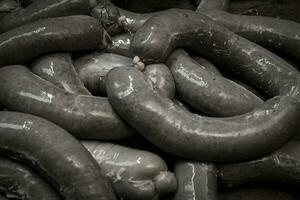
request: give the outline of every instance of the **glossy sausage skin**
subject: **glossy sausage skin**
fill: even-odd
[[[107,80],[107,89],[109,100],[117,113],[141,134],[152,143],[162,149],[177,156],[198,160],[213,161],[236,161],[247,159],[273,151],[287,141],[299,128],[300,110],[300,105],[294,98],[282,96],[273,98],[251,112],[239,116],[224,118],[219,118],[203,117],[193,114],[181,109],[170,100],[159,95],[153,91],[141,72],[133,68],[115,68],[108,73]]]
[[[200,67],[209,71],[217,75],[222,76],[221,72],[218,69],[215,65],[208,60],[200,56],[191,56],[193,60],[197,62]]]
[[[99,167],[95,161],[82,145],[66,131],[52,123],[44,119],[31,115],[27,114],[4,111],[0,113],[0,153],[14,159],[23,161],[39,171],[60,193],[66,200],[114,200],[116,199],[108,180],[102,175]]]
[[[60,200],[62,199],[50,185],[46,182],[36,173],[33,170],[22,164],[0,156],[0,192],[4,193],[8,196],[15,197],[18,199],[42,200]]]
[[[4,33],[0,35],[0,67],[5,65],[14,64],[23,64],[43,54],[55,51],[73,51],[100,48],[106,47],[107,43],[107,34],[103,29],[100,23],[94,18],[87,16],[71,16],[69,17],[62,17],[45,19],[25,25]]]
[[[219,24],[225,27],[239,35],[264,47],[273,51],[282,53],[287,54],[294,57],[294,58],[299,59],[300,51],[300,24],[295,22],[276,18],[257,16],[251,16],[239,15],[231,14],[227,12],[218,10],[210,10],[206,11],[200,11]]]
[[[229,6],[229,0],[201,0],[198,6],[196,11],[201,12],[201,11],[214,10],[227,10]]]
[[[251,92],[228,79],[202,68],[183,50],[179,49],[174,51],[169,57],[166,63],[169,66],[175,80],[177,95],[188,104],[197,110],[213,116],[222,117],[239,115],[248,112],[261,105],[263,101]]]
[[[300,149],[300,141],[290,141],[281,148],[274,152],[269,155],[251,161],[234,164],[222,165],[219,169],[219,186],[224,189],[240,187],[245,185],[261,183],[264,184],[273,183],[271,184],[278,183],[283,184],[296,189],[300,187],[300,157],[299,153]]]
[[[95,95],[106,96],[106,89],[105,82],[107,73],[113,68],[118,67],[133,66],[132,59],[124,56],[108,53],[93,53],[82,57],[75,60],[74,65],[82,82],[83,82],[85,86],[91,93]]]
[[[171,99],[173,99],[175,95],[175,84],[173,76],[168,67],[164,64],[151,64],[153,65],[148,65],[143,72],[146,78],[149,79],[155,91],[156,91],[161,95],[162,95]]]
[[[82,141],[82,143],[95,158],[104,174],[110,179],[119,198],[123,198],[127,200],[152,200],[157,198],[162,195],[176,191],[177,183],[174,174],[168,171],[166,163],[158,156],[152,153],[146,151],[138,150],[110,143],[87,141]]]
[[[108,44],[107,48],[104,49],[103,52],[112,53],[120,55],[129,57],[133,57],[130,51],[130,47],[132,36],[133,35],[126,33],[122,33],[124,34],[119,34],[111,38],[111,42],[112,43]]]
[[[31,65],[31,71],[42,78],[52,83],[60,88],[65,90],[68,92],[75,94],[90,95],[90,92],[85,88],[83,84],[79,78],[77,73],[73,65],[72,60],[70,54],[66,53],[57,53],[53,54],[42,56],[34,61]]]
[[[188,200],[192,199],[211,200],[217,200],[217,169],[215,165],[207,163],[203,163],[194,161],[187,161],[181,160],[176,162],[175,167],[175,175],[177,179],[178,183],[178,188],[174,196],[173,200]]]
[[[2,19],[0,21],[0,32],[4,32],[18,27],[38,20],[47,18],[60,17],[75,15],[84,15],[89,13],[89,0],[43,0],[41,1],[37,1],[31,4],[27,8],[17,10],[7,15]]]
[[[188,10],[171,9],[159,15],[157,15],[148,20],[140,30],[136,33],[132,42],[131,49],[134,55],[139,56],[144,62],[153,63],[165,61],[171,52],[177,47],[187,46],[192,48],[199,53],[220,66],[226,67],[247,80],[252,84],[268,94],[271,97],[278,95],[287,95],[300,98],[300,74],[290,65],[285,61],[279,57],[265,49],[239,36],[225,28],[219,25],[207,17]]]
[[[134,131],[125,124],[115,113],[106,98],[97,97],[85,95],[72,94],[65,91],[42,79],[31,72],[24,66],[8,66],[0,69],[0,92],[1,90],[0,102],[10,110],[33,114],[47,119],[59,125],[68,131],[76,137],[84,139],[119,139],[128,137],[132,135]]]

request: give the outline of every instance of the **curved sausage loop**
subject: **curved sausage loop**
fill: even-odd
[[[20,163],[11,160],[0,156],[0,192],[6,194],[6,196],[18,199],[22,199],[39,200],[43,199],[46,200],[61,200],[61,197],[56,193],[50,185],[46,182],[37,174],[34,171]],[[1,196],[0,199],[1,200]]]
[[[199,66],[197,62],[192,59],[185,51],[180,49],[181,50],[175,50],[169,57],[166,63],[169,66],[174,78],[178,95],[182,99],[188,104],[197,110],[213,116],[222,117],[239,115],[250,111],[262,104],[264,102],[251,92],[232,81],[215,74]]]
[[[207,58],[213,61],[220,66],[225,66],[254,85],[272,97],[278,95],[288,95],[300,99],[300,74],[288,63],[279,57],[265,49],[241,37],[221,26],[204,15],[187,10],[177,9],[171,9],[149,19],[136,33],[132,42],[131,49],[134,55],[139,56],[143,62],[150,63],[157,63],[164,62],[172,51],[176,48],[185,46],[190,47]]]
[[[10,13],[0,20],[0,33],[5,32],[23,25],[39,20],[47,18],[61,17],[75,15],[85,15],[89,13],[89,0],[38,0],[40,1],[35,1],[27,7],[23,9],[19,9],[15,11]]]
[[[226,118],[219,118],[203,117],[193,114],[181,109],[170,100],[159,95],[153,91],[141,72],[133,68],[115,68],[108,73],[107,80],[107,89],[109,100],[112,105],[118,114],[140,133],[152,143],[162,149],[177,156],[198,160],[213,161],[239,161],[261,155],[275,150],[287,141],[293,133],[297,132],[299,127],[300,111],[300,105],[294,98],[282,96],[283,97],[275,97],[251,112],[238,116]]]
[[[61,52],[93,49],[97,48],[102,49],[106,47],[109,39],[108,35],[96,18],[88,16],[78,15],[76,16],[50,18],[37,21],[17,28],[4,33],[0,35],[0,67],[11,64],[23,64],[30,61],[40,55],[52,52]]]
[[[115,200],[116,198],[108,181],[101,173],[99,167],[96,162],[92,157],[80,143],[66,131],[52,123],[44,119],[31,115],[21,113],[9,112],[4,111],[0,113],[0,153],[14,159],[23,161],[39,171],[61,194],[67,200]]]
[[[73,62],[69,53],[56,53],[42,56],[34,61],[31,65],[31,71],[42,78],[52,83],[60,88],[65,90],[70,93],[77,94],[90,95],[90,92],[85,88],[83,84],[79,78],[77,73],[72,63]]]
[[[300,141],[290,141],[282,147],[269,155],[263,157],[255,160],[240,163],[236,164],[232,164],[220,166],[219,171],[219,186],[222,188],[234,188],[242,186],[251,184],[264,183],[264,184],[271,183],[278,183],[289,186],[289,187],[298,189],[300,186],[300,157],[299,153],[300,149]]]
[[[175,163],[175,175],[177,179],[179,186],[174,196],[173,200],[185,200],[196,199],[213,200],[217,200],[217,169],[215,165],[207,163],[203,163],[194,161],[186,161],[180,160]]]
[[[166,163],[158,156],[152,153],[146,151],[138,150],[110,143],[86,141],[82,141],[82,143],[95,158],[104,174],[110,179],[119,198],[134,200],[153,200],[164,194],[172,193],[176,190],[177,184],[174,174],[168,171]]]
[[[93,139],[108,140],[126,138],[132,136],[135,132],[116,115],[111,106],[107,98],[96,97],[87,95],[72,94],[65,91],[42,79],[31,72],[24,66],[18,66],[17,65],[0,68],[0,90],[2,95],[0,97],[0,104],[1,104],[10,110],[32,114],[45,118],[57,124],[78,138],[85,139]]]

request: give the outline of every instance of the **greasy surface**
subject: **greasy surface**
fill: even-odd
[[[239,35],[269,49],[273,51],[284,53],[292,56],[298,59],[300,54],[300,24],[295,22],[281,19],[267,17],[257,16],[250,16],[236,15],[221,11],[211,10],[213,11],[201,11],[209,17],[221,25],[225,27]]]
[[[290,141],[278,150],[268,155],[258,159],[247,162],[235,164],[230,164],[221,166],[219,170],[219,186],[223,188],[232,188],[242,186],[248,184],[255,184],[260,183],[269,184],[279,183],[284,184],[290,187],[296,188],[300,188],[300,157],[299,153],[300,149],[300,141]]]
[[[128,33],[122,33],[124,34],[119,34],[111,38],[111,44],[108,45],[106,49],[104,49],[104,52],[111,53],[112,53],[129,57],[133,57],[130,51],[130,47],[132,35]]]
[[[174,172],[178,182],[178,188],[174,196],[173,200],[213,200],[217,200],[217,172],[216,167],[212,164],[204,163],[193,161],[182,161],[176,161]]]
[[[85,95],[77,95],[69,93],[59,88],[35,75],[23,66],[8,66],[0,69],[0,89],[1,93],[0,100],[0,104],[2,104],[10,110],[33,114],[47,119],[59,125],[68,131],[76,137],[86,139],[119,139],[131,136],[133,132],[114,112],[107,99],[107,98],[96,97]]]
[[[123,29],[119,22],[119,20],[120,14],[118,9],[116,6],[109,2],[104,1],[102,2],[100,1],[96,7],[91,11],[91,15],[99,20],[103,26],[110,36],[115,35],[121,32],[122,32]]]
[[[175,94],[175,84],[173,76],[168,67],[164,64],[151,64],[153,65],[148,65],[143,72],[146,78],[150,80],[152,84],[154,90],[158,92],[159,94],[169,98],[172,99],[174,98]]]
[[[200,56],[191,56],[193,60],[197,62],[200,67],[217,75],[222,76],[222,75],[215,65],[208,60]]]
[[[89,0],[43,0],[41,1],[37,1],[31,4],[27,7],[23,9],[19,9],[7,15],[2,19],[0,21],[0,32],[5,32],[11,29],[42,19],[54,17],[60,17],[74,15],[83,15],[89,13]]]
[[[234,82],[219,75],[216,75],[210,71],[201,67],[183,50],[179,49],[174,51],[169,57],[166,63],[169,66],[174,78],[176,86],[176,91],[179,97],[185,101],[188,104],[199,111],[203,112],[212,116],[224,117],[229,116],[233,116],[245,113],[252,110],[262,104],[264,102],[251,92],[240,86]]]
[[[46,183],[41,177],[32,170],[24,165],[0,156],[0,192],[6,193],[6,196],[14,197],[18,199],[33,200],[61,200],[61,199],[53,188]]]
[[[125,199],[136,200],[151,200],[155,199],[162,194],[173,192],[176,190],[177,183],[174,175],[167,171],[167,165],[160,157],[152,153],[121,146],[110,143],[87,141],[82,141],[82,143],[95,158],[104,174],[110,179],[118,196]]]
[[[133,68],[115,68],[108,73],[107,80],[107,91],[110,102],[118,114],[152,143],[162,149],[168,152],[178,156],[200,160],[215,161],[236,161],[245,159],[260,155],[271,151],[277,148],[289,139],[290,136],[297,131],[299,127],[300,111],[300,106],[292,97],[276,97],[268,101],[258,108],[246,114],[234,117],[222,118],[217,118],[203,117],[193,114],[181,109],[170,100],[155,93],[140,72]]]
[[[79,78],[77,73],[74,68],[70,54],[66,53],[56,53],[54,54],[49,54],[41,57],[35,60],[31,65],[31,71],[42,78],[52,83],[60,88],[65,90],[71,93],[76,94],[90,95],[89,91],[85,88],[83,84]]]
[[[100,23],[94,18],[87,16],[71,16],[69,17],[64,17],[44,19],[36,22],[25,25],[4,33],[0,35],[0,67],[9,64],[20,64],[25,63],[42,54],[57,51],[72,51],[99,48],[104,48],[106,45],[106,35]]]
[[[227,10],[229,6],[229,0],[201,0],[197,8],[197,11],[205,10],[203,11],[210,10]]]
[[[270,96],[281,95],[288,95],[300,98],[300,74],[295,71],[289,64],[279,57],[265,49],[239,36],[217,24],[207,17],[201,14],[186,10],[171,9],[162,14],[153,17],[146,22],[143,27],[136,33],[132,42],[131,48],[134,54],[138,56],[145,62],[161,62],[167,59],[168,56],[176,47],[187,46],[192,48],[217,64],[228,68],[247,80],[255,86],[261,89]]]
[[[284,191],[282,191],[273,189],[257,188],[248,188],[244,189],[241,189],[225,193],[221,193],[218,195],[218,199],[221,200],[295,200],[299,199],[292,194]]]
[[[20,161],[24,161],[32,167],[36,169],[58,190],[65,200],[116,200],[108,180],[101,174],[99,167],[93,158],[75,138],[61,128],[50,122],[41,118],[31,115],[4,111],[0,113],[0,153]]]
[[[75,60],[74,65],[77,72],[81,80],[89,91],[95,95],[106,96],[106,85],[105,85],[107,73],[112,69],[116,67],[120,67],[133,66],[132,59],[127,57],[115,54],[107,53],[93,53],[82,57]]]

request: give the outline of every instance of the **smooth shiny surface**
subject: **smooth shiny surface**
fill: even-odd
[[[174,196],[173,200],[217,200],[217,169],[214,164],[204,163],[193,161],[184,161],[182,160],[175,163],[175,175],[177,179],[178,183],[178,188]]]
[[[107,140],[126,138],[132,136],[134,131],[125,124],[115,113],[110,105],[107,98],[96,97],[85,95],[72,94],[61,89],[35,75],[24,66],[8,66],[6,67],[0,68],[0,92],[1,90],[0,102],[10,110],[33,114],[47,119],[59,125],[68,131],[76,137],[84,139],[109,139]]]
[[[75,60],[74,65],[77,72],[81,80],[85,86],[91,93],[95,95],[106,96],[106,76],[108,72],[112,69],[116,67],[124,67],[133,66],[132,59],[127,57],[115,54],[107,53],[93,53],[82,57]]]
[[[3,157],[0,157],[0,192],[5,194],[5,195],[10,197],[14,197],[18,199],[43,200],[63,200],[50,185],[46,182],[35,172],[31,169],[24,165]]]
[[[224,189],[225,188],[235,188],[247,185],[254,185],[260,183],[265,185],[279,183],[287,186],[290,188],[298,189],[300,186],[300,141],[290,141],[281,148],[274,152],[269,155],[251,161],[234,164],[222,165],[219,169],[219,186]]]
[[[292,66],[282,59],[271,52],[239,36],[225,28],[219,25],[204,15],[187,10],[171,9],[148,20],[140,30],[136,33],[132,42],[131,49],[134,55],[139,56],[145,63],[159,63],[165,61],[173,50],[177,47],[188,47],[192,48],[200,54],[213,61],[218,65],[226,67],[247,80],[252,84],[260,89],[272,97],[278,95],[286,95],[295,97],[300,99],[300,74],[295,72]]]
[[[143,72],[146,78],[150,80],[154,90],[158,92],[159,94],[171,99],[173,99],[175,95],[175,84],[173,76],[168,67],[164,64],[151,64],[153,65],[148,65]]]
[[[19,9],[7,15],[2,19],[0,21],[0,33],[5,32],[12,29],[41,19],[57,17],[61,17],[75,15],[84,15],[89,13],[89,4],[88,0],[43,0],[41,1],[36,1],[27,7],[23,9]]]
[[[299,60],[300,50],[300,24],[295,22],[281,19],[268,17],[258,16],[250,16],[230,14],[230,13],[224,11],[214,10],[209,11],[199,11],[206,15],[219,24],[225,27],[239,35],[264,47],[276,52],[279,52],[290,55]]]
[[[188,104],[197,110],[213,116],[222,117],[239,115],[248,112],[261,105],[263,101],[251,92],[232,81],[221,76],[204,69],[189,56],[185,51],[180,49],[181,50],[175,50],[169,57],[166,63],[169,66],[175,80],[177,95]]]
[[[294,98],[282,96],[273,98],[265,103],[261,106],[248,113],[234,117],[218,118],[203,117],[193,114],[181,109],[168,99],[161,96],[153,91],[141,73],[137,70],[133,68],[115,68],[108,73],[107,80],[107,89],[109,100],[117,113],[132,126],[138,130],[145,138],[158,147],[177,156],[199,160],[220,162],[221,161],[238,161],[258,156],[275,150],[288,140],[292,134],[297,132],[299,128],[300,110],[300,105]]]
[[[55,187],[66,200],[116,200],[116,199],[109,182],[101,173],[100,169],[96,162],[92,157],[80,143],[66,131],[54,124],[44,119],[31,115],[20,113],[0,111],[0,154],[25,162],[45,177],[53,187]]]
[[[85,16],[76,16],[52,18],[45,19],[25,25],[4,33],[0,35],[0,67],[11,64],[23,64],[43,54],[56,51],[73,51],[100,48],[106,47],[107,43],[107,34],[102,27],[100,23],[94,18],[89,16]]]
[[[103,51],[108,53],[112,53],[129,57],[133,57],[130,51],[130,47],[132,36],[131,34],[127,33],[121,33],[123,34],[119,34],[111,38],[111,44],[108,45],[106,49],[103,50]]]
[[[213,73],[216,75],[222,76],[221,72],[218,69],[212,62],[200,56],[191,56],[193,60],[197,62],[200,67]]]
[[[90,92],[85,88],[83,84],[79,78],[77,73],[73,65],[72,60],[70,54],[66,53],[57,53],[53,54],[42,56],[34,61],[31,65],[31,71],[42,78],[52,83],[60,88],[65,90],[68,92],[75,94],[90,95]]]
[[[95,158],[104,174],[110,179],[119,198],[122,198],[132,200],[152,200],[157,198],[162,194],[175,192],[177,185],[176,179],[173,174],[168,171],[166,163],[158,156],[152,153],[140,150],[138,150],[110,143],[87,141],[82,141],[82,143]]]

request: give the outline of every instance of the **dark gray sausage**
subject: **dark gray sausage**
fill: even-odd
[[[225,27],[239,35],[264,47],[276,52],[284,53],[294,57],[294,58],[299,59],[300,55],[300,24],[295,22],[281,19],[267,17],[257,16],[250,16],[230,14],[230,13],[223,11],[215,10],[201,11],[199,12],[203,13],[219,24]]]
[[[153,64],[145,67],[144,73],[145,77],[151,81],[153,88],[156,91],[161,95],[162,95],[171,99],[173,99],[175,95],[175,83],[172,74],[167,66],[163,64]]]
[[[177,182],[173,173],[169,172],[166,163],[158,156],[152,153],[146,151],[138,150],[110,143],[87,141],[82,141],[83,144],[93,156],[100,166],[101,169],[106,176],[110,179],[119,198],[122,198],[126,200],[153,200],[162,195],[174,192],[177,186]]]
[[[79,78],[77,73],[73,65],[72,60],[70,54],[66,53],[57,53],[53,54],[42,56],[34,61],[31,65],[31,71],[42,78],[65,90],[70,93],[77,94],[90,95],[90,92],[85,88],[83,84]]]
[[[291,193],[290,192],[282,191],[277,189],[257,188],[244,188],[246,189],[241,189],[219,194],[218,197],[219,200],[297,200],[300,198],[298,198]]]
[[[157,15],[148,20],[144,25],[135,35],[131,47],[133,53],[141,58],[144,62],[157,63],[165,61],[171,52],[177,47],[186,46],[191,47],[204,56],[220,66],[225,66],[247,80],[252,84],[268,94],[269,96],[284,95],[294,96],[300,99],[300,74],[284,60],[265,49],[243,38],[224,28],[205,16],[188,10],[171,9],[159,15]]]
[[[96,162],[92,157],[80,143],[66,131],[52,123],[44,119],[31,115],[4,111],[0,113],[0,153],[14,159],[23,161],[39,171],[61,194],[65,200],[116,200],[116,199],[109,182],[101,173],[100,169]]]
[[[104,2],[99,2],[97,6],[91,11],[91,15],[99,20],[103,26],[110,36],[116,35],[117,34],[123,31],[123,28],[119,21],[120,14],[118,8],[110,2],[102,1]]]
[[[212,164],[204,163],[193,161],[177,161],[175,165],[175,175],[177,179],[178,183],[178,187],[173,199],[174,200],[213,200],[217,200],[217,171],[216,166]]]
[[[185,101],[188,104],[197,110],[213,116],[223,117],[228,116],[233,116],[245,113],[252,110],[262,104],[264,102],[251,92],[232,81],[202,68],[183,50],[179,49],[174,51],[169,57],[166,63],[169,66],[174,78],[176,86],[176,91],[179,97]]]
[[[2,104],[10,110],[33,114],[47,119],[59,125],[68,131],[76,137],[84,139],[119,139],[128,137],[132,135],[134,131],[125,124],[115,113],[106,98],[96,97],[85,95],[77,95],[69,93],[59,88],[35,75],[24,66],[16,66],[18,65],[0,68],[0,89],[1,93],[0,100],[0,104]]]
[[[197,62],[200,67],[209,71],[217,75],[223,76],[222,75],[220,71],[219,71],[215,65],[208,60],[200,56],[191,56],[193,60]]]
[[[41,1],[37,1],[31,4],[24,9],[20,9],[10,13],[0,20],[0,32],[5,32],[12,29],[38,20],[47,18],[60,17],[74,15],[83,15],[89,13],[89,0],[43,0]]]
[[[21,7],[20,3],[14,0],[1,0],[0,3],[0,22],[2,18],[9,13],[17,9],[20,9]]]
[[[10,197],[15,197],[16,199],[41,200],[60,200],[62,199],[50,185],[46,182],[37,174],[33,170],[22,164],[0,156],[0,192],[5,194]]]
[[[201,0],[197,8],[197,11],[201,11],[214,10],[228,10],[229,6],[229,0]]]
[[[111,42],[112,43],[108,44],[107,48],[104,49],[103,52],[112,53],[129,57],[133,57],[130,51],[130,47],[132,35],[128,33],[122,33],[124,34],[119,34],[111,38]]]
[[[8,200],[8,199],[0,194],[0,200]]]
[[[291,141],[278,150],[268,155],[258,159],[246,162],[241,163],[224,165],[219,168],[219,186],[222,188],[232,188],[239,187],[245,185],[261,183],[267,184],[270,183],[270,184],[279,183],[284,184],[292,188],[298,189],[300,186],[300,141]]]
[[[133,66],[132,59],[124,56],[108,53],[94,53],[82,57],[75,60],[74,64],[75,68],[78,73],[81,80],[85,86],[91,93],[95,95],[106,96],[106,90],[105,85],[106,75],[112,68],[118,67]]]
[[[284,143],[299,129],[300,109],[300,105],[294,98],[283,96],[279,97],[275,97],[253,111],[246,114],[234,117],[220,118],[202,117],[188,112],[178,107],[170,100],[155,93],[150,86],[141,72],[134,68],[115,68],[110,71],[107,76],[107,89],[109,100],[115,111],[141,134],[152,143],[162,149],[177,156],[198,160],[213,161],[236,161],[247,159],[273,151]]]
[[[0,67],[5,65],[14,64],[22,64],[27,62],[42,54],[43,54],[55,51],[72,51],[99,48],[101,49],[107,46],[107,34],[103,29],[100,23],[94,18],[87,16],[72,16],[66,17],[52,18],[40,20],[9,31],[0,35]]]

